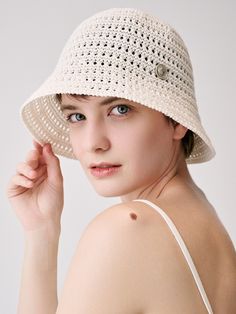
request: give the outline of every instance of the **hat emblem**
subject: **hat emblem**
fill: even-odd
[[[163,64],[158,64],[156,67],[156,73],[159,78],[164,80],[165,78],[166,80],[167,74],[167,67]]]

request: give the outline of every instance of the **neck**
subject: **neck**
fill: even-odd
[[[183,154],[179,154],[178,158],[173,157],[169,165],[165,170],[162,175],[149,185],[122,196],[121,199],[122,202],[126,202],[131,201],[135,199],[147,199],[151,201],[158,199],[164,199],[174,190],[176,190],[176,186],[184,185],[189,187],[195,190],[199,190],[199,189],[194,182],[190,174]]]

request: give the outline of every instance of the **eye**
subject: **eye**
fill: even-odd
[[[84,115],[80,114],[81,113],[74,113],[72,114],[66,115],[66,120],[70,123],[74,123],[80,121],[79,117]],[[72,119],[73,116],[75,116],[75,121],[73,120]]]
[[[121,113],[116,115],[121,117],[127,115],[130,110],[131,112],[132,108],[130,106],[123,104],[119,105],[117,105],[112,108],[111,113],[115,108],[119,108],[118,112]],[[81,121],[81,117],[86,117],[82,114],[78,113],[71,113],[73,114],[66,115],[66,119],[69,123],[73,123]],[[84,118],[82,119],[83,121],[84,119]],[[128,112],[127,110],[128,108]]]
[[[120,105],[116,105],[118,106],[113,107],[111,111],[113,111],[113,109],[118,108],[120,108],[120,110],[118,110],[120,114],[120,116],[122,116],[127,115],[129,111],[133,110],[131,109],[132,108],[127,105],[123,104],[122,104]],[[128,107],[128,111],[127,110]]]

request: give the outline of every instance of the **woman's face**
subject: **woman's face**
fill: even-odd
[[[139,191],[145,188],[161,176],[168,166],[172,157],[176,147],[175,134],[175,130],[171,124],[165,119],[164,115],[160,112],[129,100],[116,98],[109,101],[109,97],[104,97],[90,96],[86,99],[76,99],[64,94],[62,96],[62,107],[66,105],[73,105],[77,109],[66,109],[62,112],[67,116],[70,130],[70,141],[75,155],[80,162],[89,180],[99,195],[110,197],[123,196],[135,191]],[[103,162],[122,165],[113,174],[99,177],[93,175],[90,168],[91,163],[99,163]],[[101,105],[104,100],[108,101],[106,104]]]

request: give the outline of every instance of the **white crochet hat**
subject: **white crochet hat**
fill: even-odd
[[[94,96],[111,96],[128,99],[159,111],[173,119],[194,132],[194,147],[190,156],[185,159],[187,163],[200,163],[212,159],[215,155],[215,150],[202,125],[195,98],[194,83],[191,61],[186,47],[180,36],[173,28],[156,17],[137,9],[129,8],[112,8],[95,14],[82,22],[71,35],[62,51],[55,69],[42,85],[33,93],[21,107],[21,118],[33,137],[42,144],[49,142],[55,154],[75,159],[70,143],[68,123],[60,109],[60,104],[55,94],[82,94]]]

